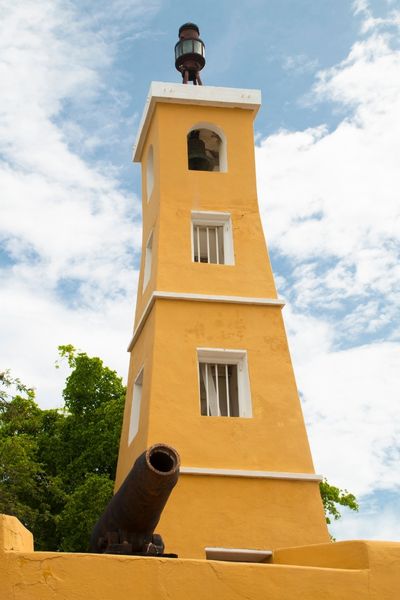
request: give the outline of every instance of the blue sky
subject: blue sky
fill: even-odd
[[[0,69],[2,85],[0,100],[0,329],[1,335],[0,364],[37,389],[37,399],[42,406],[59,406],[65,371],[53,369],[58,344],[69,343],[101,357],[125,377],[128,363],[126,349],[131,333],[141,244],[139,168],[131,164],[131,150],[150,80],[179,81],[172,55],[179,25],[190,19],[198,23],[207,48],[207,64],[201,76],[207,85],[261,88],[264,103],[255,123],[258,189],[260,208],[279,291],[287,301],[284,317],[317,471],[325,474],[332,483],[357,493],[362,509],[359,515],[345,515],[333,530],[337,538],[400,538],[400,494],[399,475],[400,269],[399,265],[400,197],[399,143],[400,135],[400,4],[398,0],[319,1],[295,0],[197,2],[122,0],[97,1],[35,0],[4,0],[0,9]]]

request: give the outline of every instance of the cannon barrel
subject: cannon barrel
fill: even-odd
[[[139,456],[120,488],[110,501],[94,528],[91,537],[89,551],[97,553],[130,554],[142,554],[155,555],[164,553],[164,546],[161,537],[154,533],[164,507],[173,488],[178,480],[180,461],[179,456],[175,449],[164,444],[155,444]]]

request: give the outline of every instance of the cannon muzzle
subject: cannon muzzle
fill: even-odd
[[[89,551],[96,553],[125,554],[156,555],[163,554],[164,545],[160,536],[154,533],[164,507],[173,488],[178,480],[180,461],[178,453],[171,447],[164,444],[155,444],[139,456],[120,488],[110,501],[94,528],[91,537]]]

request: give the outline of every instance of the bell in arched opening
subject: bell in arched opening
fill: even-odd
[[[213,131],[205,128],[192,130],[188,135],[188,170],[215,171],[220,171],[220,158],[221,138]]]
[[[204,141],[200,139],[200,130],[194,130],[189,133],[188,140],[188,166],[189,170],[193,170],[212,171],[212,165],[210,160],[206,153],[206,149]]]

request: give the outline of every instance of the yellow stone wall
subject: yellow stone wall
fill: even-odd
[[[277,296],[258,208],[254,160],[253,109],[181,103],[157,102],[143,142],[142,175],[143,243],[135,322],[142,328],[132,347],[127,396],[116,481],[117,490],[139,454],[158,441],[169,444],[178,449],[183,467],[190,467],[313,474],[314,470],[290,358],[280,306],[273,303]],[[317,481],[284,481],[276,479],[183,474],[165,509],[157,531],[163,535],[168,551],[190,558],[204,558],[204,546],[245,547],[263,549],[329,541]],[[251,394],[252,418],[205,417],[200,414],[197,348],[246,350]],[[228,212],[231,216],[235,265],[194,263],[192,256],[192,211]],[[197,123],[213,123],[226,137],[228,172],[188,171],[187,133]],[[159,298],[151,301],[153,291],[270,299],[270,305]],[[144,366],[139,433],[129,446],[128,439],[133,383]],[[151,278],[143,291],[145,248],[151,231],[153,235]],[[153,150],[154,187],[151,194],[146,190],[149,148]]]
[[[0,576],[2,600],[111,600],[125,598],[148,600],[186,600],[192,598],[199,600],[214,598],[221,600],[238,600],[244,598],[254,600],[362,600],[398,600],[400,587],[400,544],[375,542],[354,542],[319,545],[311,549],[301,548],[281,550],[273,556],[271,564],[232,563],[200,560],[41,552],[32,552],[29,546],[30,534],[15,518],[3,516],[0,520]],[[12,547],[2,542],[14,539]]]
[[[276,298],[276,292],[258,209],[254,161],[253,112],[248,110],[159,103],[156,108],[144,147],[142,169],[143,238],[141,275],[139,280],[136,313],[136,323],[154,289],[166,291],[265,297]],[[231,212],[235,257],[235,265],[207,265],[192,262],[191,247],[191,211],[214,211]],[[213,123],[223,130],[227,139],[228,172],[224,173],[214,172],[190,171],[187,167],[187,132],[198,121]],[[142,295],[144,250],[149,234],[153,229],[155,233],[153,248],[153,271],[151,280]],[[155,182],[151,199],[147,201],[146,176],[148,149],[153,145]]]
[[[130,446],[126,444],[131,403],[127,402],[121,442],[126,447],[120,455],[117,486],[122,482],[137,456],[146,448],[157,442],[170,444],[179,450],[183,466],[303,473],[314,472],[290,361],[279,307],[244,306],[165,300],[158,300],[135,346],[132,371],[135,377],[144,364],[145,373],[139,433]],[[203,558],[205,546],[247,547],[263,549],[289,545],[326,542],[328,537],[319,490],[318,482],[189,475],[182,474],[165,509],[157,531],[163,536],[169,552],[175,552],[184,557]],[[196,347],[247,348],[253,418],[204,417],[200,415]],[[148,363],[145,357],[146,347],[149,354]],[[132,392],[128,387],[128,399]]]
[[[324,520],[318,485],[311,482],[275,480],[267,479],[188,475],[182,474],[179,481],[168,502],[156,531],[161,534],[166,544],[166,552],[178,553],[178,557],[205,559],[205,548],[209,547],[267,549],[272,549],[280,546],[322,543],[330,541],[325,528],[321,526]]]
[[[284,330],[280,308],[273,306],[259,306],[168,300],[158,300],[155,305],[135,347],[132,357],[132,375],[127,396],[131,400],[131,384],[140,369],[145,364],[145,386],[143,391],[140,432],[147,431],[146,437],[141,433],[129,448],[126,442],[131,403],[127,402],[122,436],[117,486],[121,484],[134,460],[147,446],[160,441],[177,446],[183,465],[189,466],[313,473],[313,467]],[[253,418],[206,417],[200,415],[197,347],[247,349]]]

